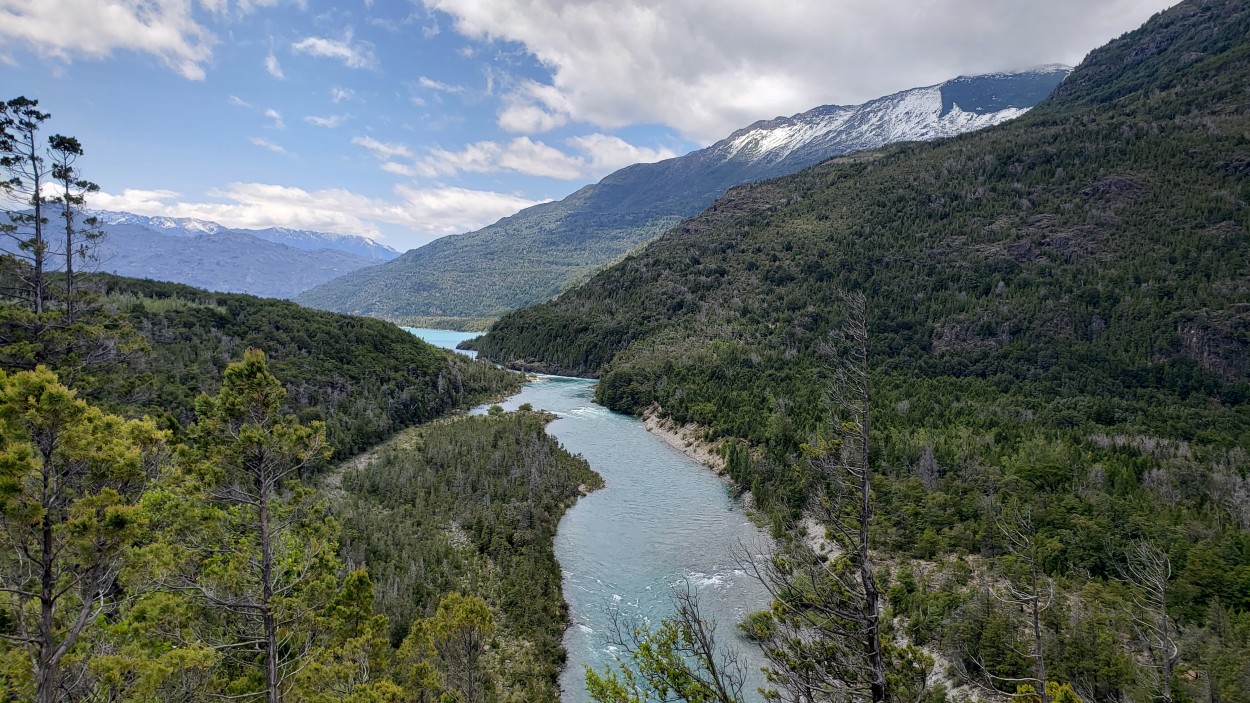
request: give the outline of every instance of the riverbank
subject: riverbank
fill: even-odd
[[[682,425],[671,419],[660,415],[660,408],[654,406],[646,411],[642,418],[645,429],[659,438],[667,444],[693,460],[713,470],[719,475],[725,476],[726,464],[717,446],[702,439],[705,429],[694,423]]]

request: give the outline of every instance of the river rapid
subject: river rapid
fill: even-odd
[[[689,583],[699,594],[703,608],[716,618],[719,639],[739,649],[750,669],[749,701],[759,700],[753,690],[763,682],[758,670],[762,663],[755,648],[737,636],[735,626],[747,613],[767,606],[765,589],[740,568],[735,553],[745,550],[756,558],[767,549],[767,536],[750,521],[722,478],[647,431],[637,418],[611,411],[593,402],[593,380],[542,375],[500,405],[511,411],[525,403],[559,415],[547,428],[570,453],[579,454],[605,479],[605,487],[580,499],[562,518],[555,541],[555,553],[564,574],[563,588],[572,624],[563,640],[569,656],[561,681],[563,703],[585,703],[584,667],[600,669],[613,661],[613,648],[606,639],[612,628],[610,614],[614,609],[627,619],[642,618],[655,623],[672,612],[671,589]],[[429,342],[450,348],[475,334],[409,329]]]

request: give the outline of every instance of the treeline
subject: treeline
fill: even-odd
[[[786,535],[825,487],[803,450],[840,427],[829,410],[844,290],[867,295],[877,546],[896,563],[889,601],[915,639],[943,655],[959,673],[1002,677],[985,685],[1014,692],[1007,679],[1030,676],[1029,663],[1016,655],[1023,626],[1018,609],[983,606],[988,573],[1012,563],[996,525],[1006,506],[1027,506],[1044,550],[1038,563],[1059,592],[1041,624],[1057,681],[1075,685],[1087,700],[1139,700],[1152,670],[1129,618],[1132,594],[1120,584],[1130,547],[1145,540],[1165,552],[1172,570],[1167,598],[1182,633],[1174,683],[1176,700],[1245,701],[1250,618],[1245,579],[1250,570],[1250,527],[1243,508],[1250,493],[1250,305],[1250,205],[1250,48],[1250,7],[1229,2],[1185,2],[1090,57],[1050,101],[1013,123],[932,145],[907,145],[831,162],[794,176],[739,189],[643,250],[552,302],[506,316],[474,344],[485,358],[599,376],[598,401],[634,414],[653,408],[681,422],[697,422],[724,445],[730,473]]]
[[[496,626],[496,640],[483,662],[483,684],[493,692],[483,700],[550,701],[558,699],[557,678],[565,656],[561,641],[568,617],[561,589],[562,575],[553,552],[553,539],[562,514],[582,492],[601,486],[602,481],[582,459],[570,456],[543,429],[551,416],[525,411],[460,418],[411,430],[368,461],[342,475],[342,495],[333,508],[344,529],[344,554],[349,564],[366,564],[378,585],[378,607],[391,620],[391,641],[398,643],[410,635],[413,618],[434,610],[445,593],[454,591],[477,595],[490,604]]]

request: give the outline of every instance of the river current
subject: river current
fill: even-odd
[[[716,618],[718,638],[740,650],[751,672],[749,700],[758,700],[753,691],[762,681],[757,671],[761,663],[753,647],[736,636],[735,626],[747,613],[765,607],[768,599],[761,585],[739,567],[735,552],[743,549],[757,555],[766,548],[766,536],[748,518],[722,478],[647,431],[637,418],[608,410],[593,401],[593,380],[545,376],[526,384],[522,391],[500,404],[509,411],[525,403],[559,415],[547,429],[569,452],[580,455],[605,479],[605,487],[582,498],[563,516],[555,541],[555,553],[563,572],[563,587],[572,623],[563,641],[570,657],[561,678],[564,703],[585,703],[584,670],[587,665],[599,669],[613,661],[613,649],[606,639],[611,630],[610,614],[614,609],[627,619],[642,618],[655,623],[672,612],[671,589],[688,583],[698,592],[702,607]],[[412,332],[435,344],[448,347],[476,335],[413,328]]]

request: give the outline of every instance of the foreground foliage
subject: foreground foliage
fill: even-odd
[[[196,400],[196,420],[180,442],[148,421],[126,420],[91,407],[44,368],[0,376],[0,556],[4,561],[0,602],[0,695],[6,699],[148,701],[264,700],[269,701],[549,701],[555,699],[565,613],[551,541],[563,510],[582,492],[601,482],[583,461],[567,454],[543,430],[550,417],[531,412],[471,417],[435,423],[412,432],[407,446],[380,449],[376,461],[340,476],[342,487],[319,492],[299,480],[328,455],[324,424],[286,413],[286,394],[260,350],[249,350],[241,361],[227,366],[220,392]]]

